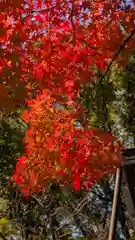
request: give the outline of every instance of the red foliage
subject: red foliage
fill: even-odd
[[[13,179],[19,184],[22,190],[31,192],[41,190],[47,183],[53,179],[59,182],[73,182],[75,189],[79,189],[82,186],[88,187],[107,173],[114,172],[120,161],[121,148],[117,141],[113,144],[113,137],[108,134],[102,136],[98,131],[94,132],[85,124],[84,129],[75,129],[73,123],[78,117],[80,106],[77,105],[76,98],[80,90],[80,84],[84,84],[95,79],[98,68],[105,73],[109,63],[115,56],[118,64],[126,64],[128,57],[135,46],[135,38],[131,37],[122,48],[118,55],[116,54],[123,43],[127,34],[133,32],[135,28],[135,7],[122,7],[121,1],[115,0],[107,2],[102,0],[80,1],[71,0],[65,1],[44,1],[38,0],[35,5],[32,0],[28,0],[26,5],[22,6],[20,1],[13,5],[10,0],[5,5],[1,5],[2,9],[0,16],[0,40],[1,44],[0,75],[1,81],[0,92],[4,93],[0,106],[2,108],[12,108],[18,103],[24,103],[26,96],[33,97],[33,89],[40,96],[33,100],[29,101],[28,105],[32,108],[31,112],[24,111],[24,119],[29,121],[30,127],[26,134],[25,140],[26,148],[26,152],[25,156],[19,159]],[[63,111],[54,109],[53,104],[59,103],[67,108]],[[121,29],[120,22],[124,29]],[[9,97],[9,92],[13,93]]]
[[[28,4],[24,7],[16,8],[12,3],[9,8],[5,3],[9,10],[0,13],[0,39],[1,43],[4,47],[1,51],[2,61],[0,61],[0,75],[2,82],[8,84],[8,89],[3,85],[0,87],[5,89],[5,106],[7,98],[8,106],[11,102],[11,109],[16,100],[20,103],[24,101],[26,95],[22,94],[20,89],[16,85],[20,86],[23,81],[22,88],[24,89],[25,83],[29,81],[32,86],[35,81],[41,91],[48,88],[54,96],[59,99],[67,101],[67,98],[76,98],[80,85],[92,80],[96,73],[96,67],[101,69],[101,71],[105,71],[110,60],[112,59],[122,43],[125,37],[125,33],[133,30],[135,26],[134,22],[135,18],[134,8],[127,9],[120,7],[120,1],[88,1],[52,1],[46,1],[40,10],[41,1],[37,1],[34,5],[33,1],[27,0]],[[128,56],[135,45],[135,41],[133,36],[124,49],[116,60],[122,64],[127,62]],[[13,91],[15,97],[10,97],[10,101],[7,93]],[[120,23],[125,28],[125,32],[120,29]],[[11,73],[14,73],[11,81]],[[9,68],[8,62],[11,62]],[[4,106],[0,104],[1,108]]]
[[[74,189],[79,190],[81,186],[86,189],[96,182],[98,180],[108,173],[113,173],[116,171],[116,167],[119,167],[121,158],[121,147],[118,141],[112,136],[108,134],[102,135],[96,130],[92,130],[78,129],[74,127],[74,111],[70,109],[68,110],[54,109],[54,100],[45,92],[41,96],[36,99],[29,102],[30,112],[25,111],[23,115],[23,119],[30,124],[29,130],[26,133],[25,142],[26,148],[26,152],[24,156],[18,160],[18,163],[13,178],[16,183],[20,185],[22,191],[26,194],[26,188],[29,193],[41,191],[49,181],[56,181],[62,184],[66,181],[69,183],[73,183]]]

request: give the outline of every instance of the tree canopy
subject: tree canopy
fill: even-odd
[[[26,109],[23,114],[23,120],[28,123],[28,129],[24,138],[25,148],[25,154],[19,159],[12,179],[19,185],[21,190],[26,194],[42,191],[48,181],[56,181],[62,184],[67,183],[73,183],[74,188],[79,190],[82,187],[88,188],[108,173],[115,172],[117,167],[120,165],[122,148],[120,142],[112,134],[107,126],[103,135],[102,130],[102,126],[93,130],[91,122],[82,103],[78,99],[80,96],[82,87],[84,88],[89,83],[105,89],[104,81],[114,63],[119,67],[127,66],[128,61],[128,57],[132,54],[135,42],[134,37],[135,30],[134,13],[134,3],[127,5],[125,1],[81,1],[70,0],[66,1],[42,1],[38,0],[35,4],[32,0],[24,3],[18,1],[17,5],[10,2],[1,4],[0,23],[1,56],[0,63],[0,83],[1,101],[0,105],[2,114],[13,111],[22,106]],[[102,113],[103,121],[107,121],[106,117],[107,115],[105,104],[109,101],[106,90],[101,98],[104,110]],[[77,128],[74,125],[75,121],[79,121],[81,127]],[[108,82],[107,91],[110,84]],[[55,107],[59,104],[60,108]]]

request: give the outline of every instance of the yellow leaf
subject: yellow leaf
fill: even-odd
[[[130,16],[127,16],[126,18],[126,22],[129,22],[130,20]]]
[[[10,68],[11,67],[11,63],[13,62],[9,61],[8,60],[7,64]]]
[[[8,219],[4,218],[1,218],[0,221],[0,225],[7,224],[8,223]]]
[[[36,136],[36,141],[37,143],[40,142],[40,136]]]
[[[48,109],[51,110],[49,111],[53,113],[54,111],[54,109],[53,108]]]

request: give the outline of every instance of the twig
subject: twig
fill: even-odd
[[[32,195],[32,198],[36,200],[39,205],[43,208],[44,208],[44,206],[40,201],[40,200],[36,198],[36,197]]]
[[[54,213],[50,215],[52,216],[51,217],[56,215],[59,211],[61,208],[62,210],[62,207],[58,207]],[[63,208],[64,208],[64,207],[63,206]]]
[[[63,234],[59,236],[60,239],[64,237],[65,236],[69,236],[67,235],[71,234],[71,231],[68,232]]]
[[[102,83],[102,81],[105,77],[110,69],[113,63],[119,55],[121,51],[125,48],[125,46],[129,41],[131,38],[135,33],[135,29],[134,28],[128,36],[123,42],[120,46],[118,50],[115,54],[113,58],[109,64],[104,74],[100,80]]]
[[[73,212],[73,214],[70,215],[67,220],[69,220],[76,215],[84,208],[85,205],[88,204],[91,201],[91,199],[90,200],[84,201],[87,198],[84,198],[81,202],[80,204],[78,204],[77,208],[75,208],[75,211]],[[58,229],[56,229],[56,232],[59,231],[65,224],[62,224]],[[81,207],[79,208],[79,206]],[[84,203],[83,202],[84,202]],[[82,203],[83,203],[83,204]],[[81,206],[80,205],[81,205]]]
[[[8,240],[8,239],[1,231],[0,233],[0,237],[4,240]]]
[[[32,10],[32,13],[37,13],[46,12],[50,11],[61,4],[61,3],[65,2],[63,0],[59,2],[53,6],[52,6],[49,8],[38,10]]]
[[[73,19],[74,15],[74,0],[72,0],[72,4],[71,17],[71,23],[73,30],[73,44],[75,47],[76,35],[76,31],[74,21]]]
[[[71,218],[73,214],[75,214],[78,209],[78,208],[81,209],[78,207],[82,206],[82,205],[85,201],[86,199],[87,201],[87,197],[85,197],[77,206],[74,211],[69,217],[69,220]],[[61,208],[60,206],[51,216],[52,216],[56,215]]]

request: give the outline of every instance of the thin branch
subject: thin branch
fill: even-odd
[[[32,10],[32,13],[42,13],[50,11],[64,2],[64,0],[63,0],[59,2],[53,6],[52,6],[49,8],[38,10]]]
[[[131,38],[135,33],[135,29],[134,28],[128,36],[123,42],[120,46],[118,50],[115,54],[113,58],[107,68],[104,74],[100,80],[101,81],[104,79],[111,67],[113,63],[119,55],[121,51],[125,48],[125,46],[129,41]]]
[[[57,215],[59,211],[63,208],[65,207],[58,207],[54,213],[50,215],[52,216],[50,217]]]
[[[32,195],[32,198],[37,201],[38,204],[43,208],[44,208],[44,206],[40,201],[39,199]]]
[[[73,44],[75,47],[76,35],[76,31],[74,21],[73,19],[74,15],[74,0],[72,0],[72,4],[71,15],[71,23],[73,30]]]
[[[4,240],[8,240],[8,239],[1,231],[0,233],[0,237]]]
[[[79,213],[84,207],[84,206],[90,202],[91,200],[90,198],[89,200],[87,199],[87,201],[83,201],[86,200],[86,198],[85,198],[80,202],[82,203],[78,204],[77,209],[76,207],[73,213],[73,214],[70,215],[67,220],[69,220]],[[57,230],[56,228],[56,232],[60,230],[65,224],[62,224]]]
[[[59,238],[61,239],[62,238],[65,236],[68,236],[70,234],[71,236],[71,231],[68,232],[61,235],[60,236]]]

